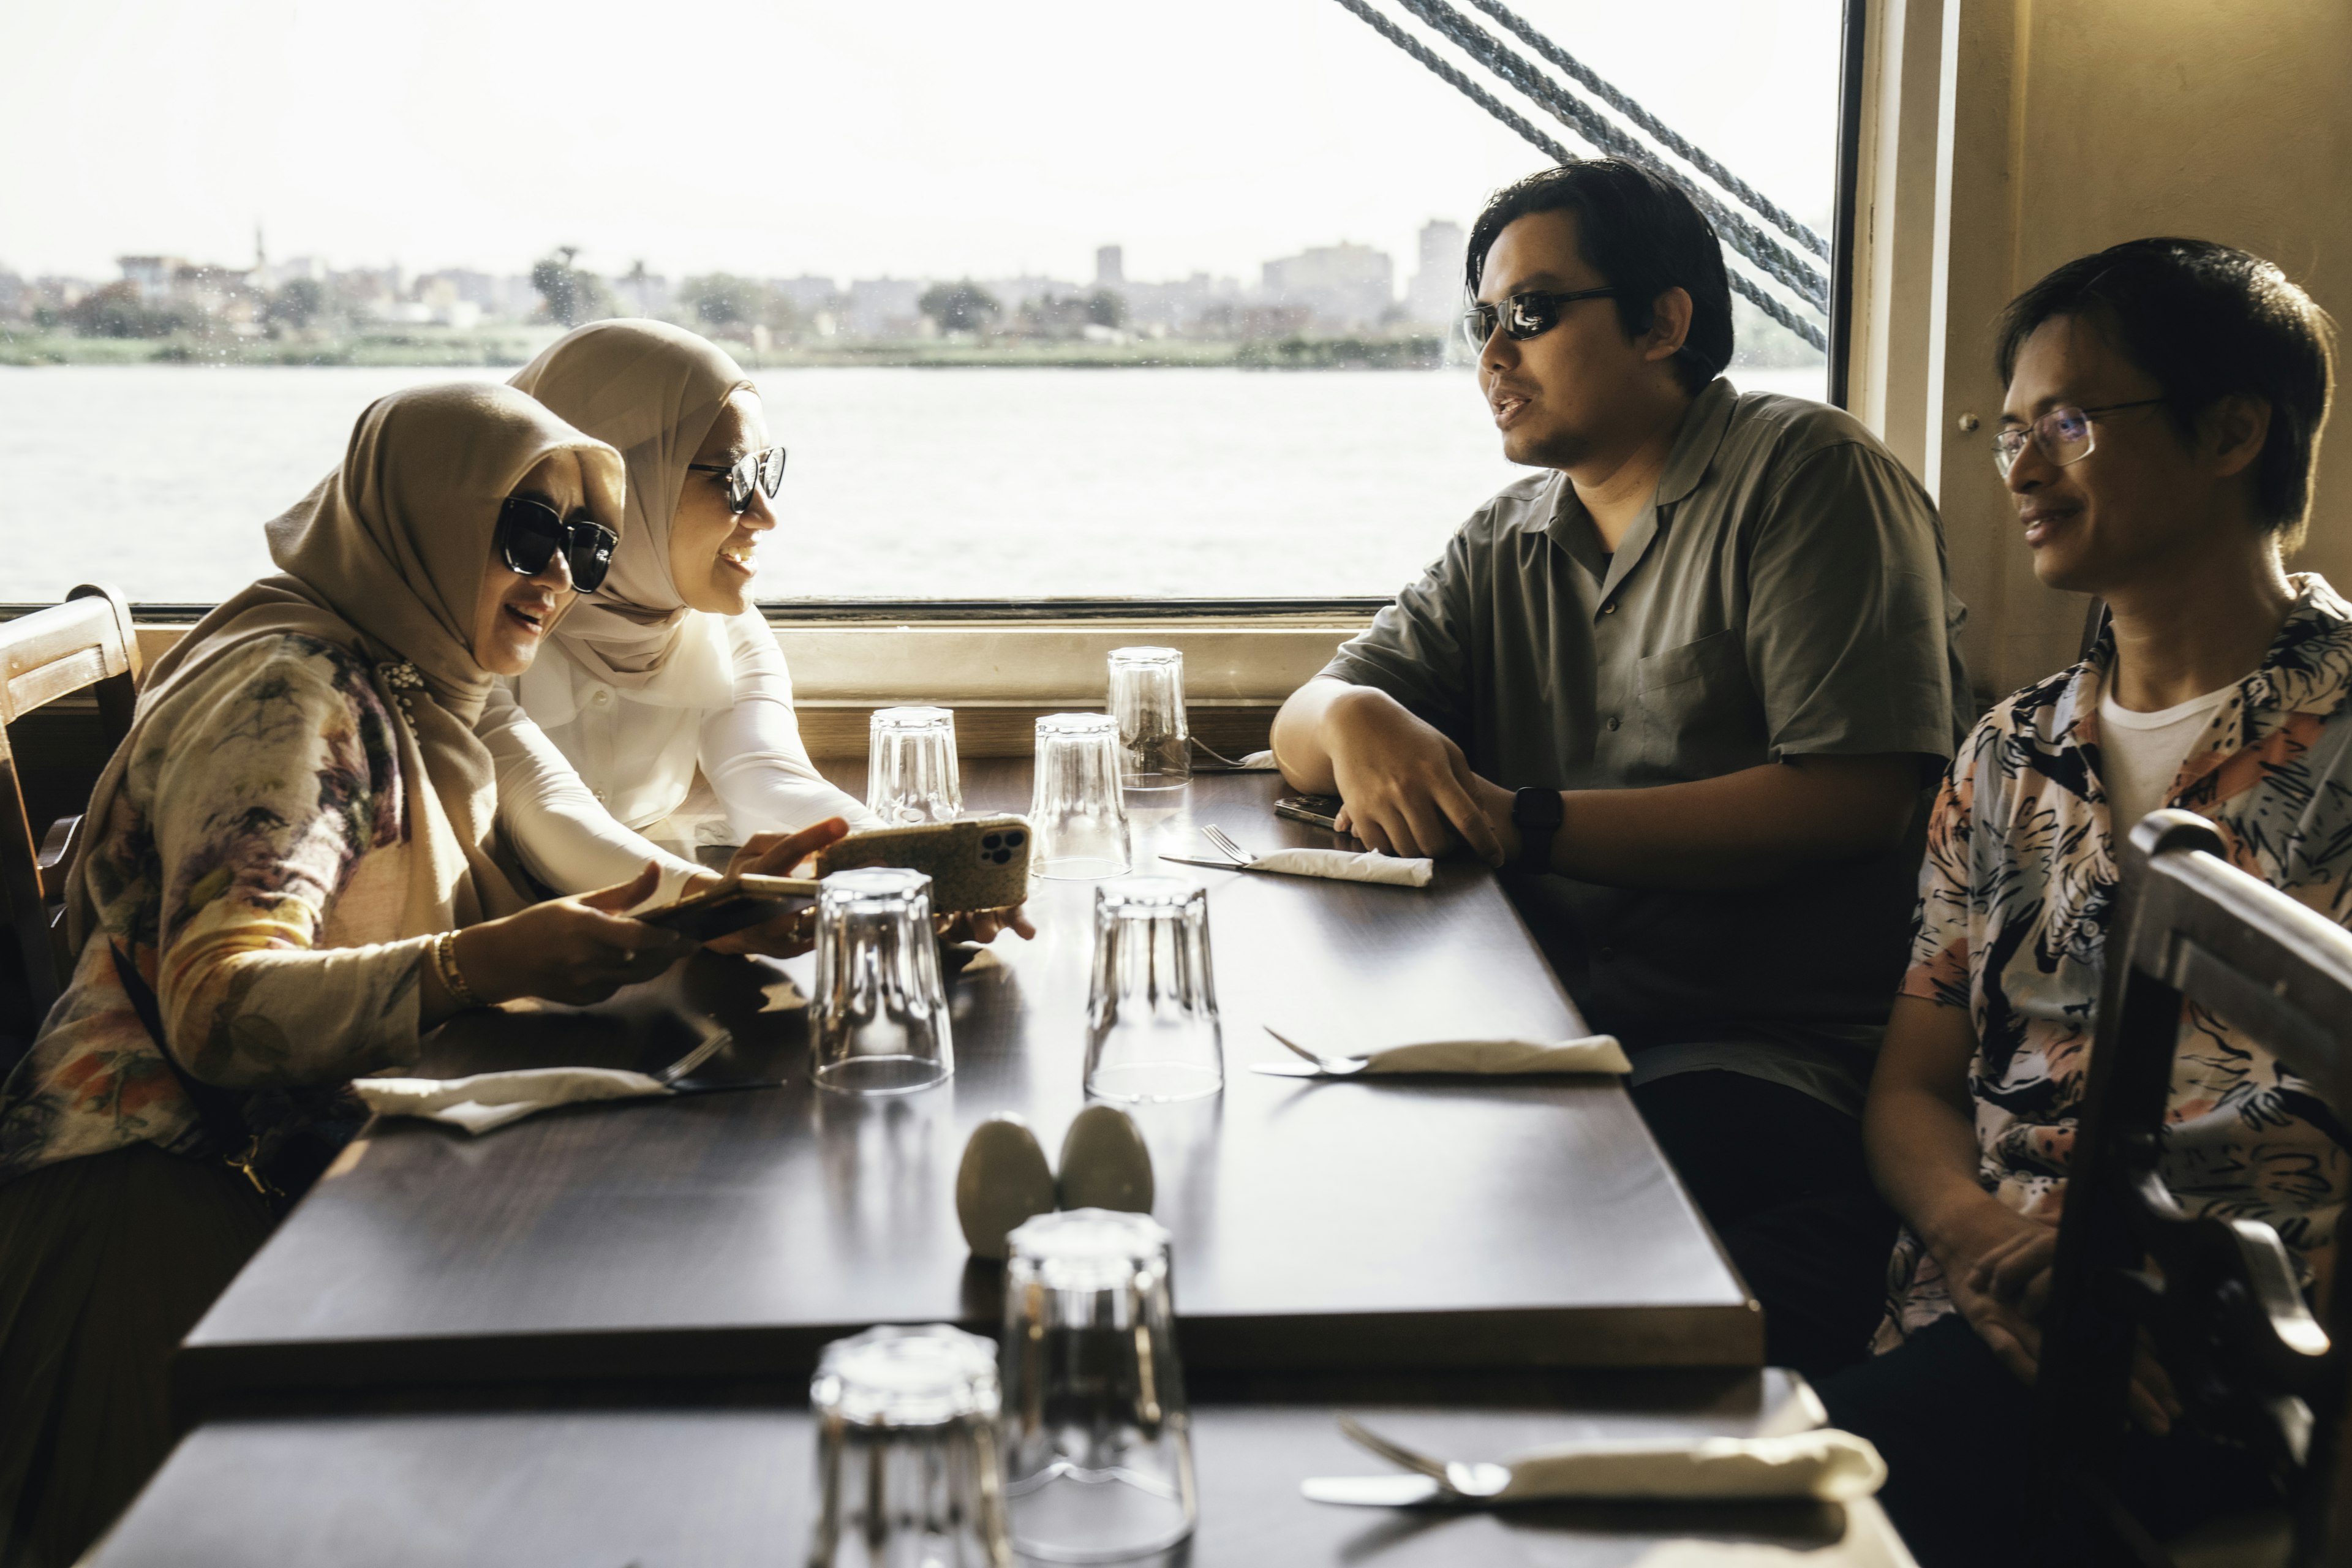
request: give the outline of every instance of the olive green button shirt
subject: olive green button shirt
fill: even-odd
[[[1461,744],[1477,773],[1509,788],[1606,789],[1690,782],[1804,755],[1919,753],[1924,784],[1954,752],[1970,707],[1955,636],[1964,613],[1948,590],[1941,529],[1928,496],[1864,426],[1837,408],[1783,396],[1738,393],[1719,378],[1694,400],[1652,500],[1612,556],[1564,474],[1547,470],[1509,486],[1471,517],[1433,565],[1321,672],[1385,690]],[[1777,1079],[1853,1110],[1901,973],[1920,858],[1917,822],[1906,846],[1865,858],[1813,866],[1766,888],[1702,891],[1618,889],[1517,872],[1505,874],[1516,901],[1593,1026],[1618,1034],[1636,1055],[1637,1079],[1716,1066]]]

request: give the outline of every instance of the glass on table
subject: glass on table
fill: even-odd
[[[1035,722],[1035,754],[1031,823],[1035,837],[1032,864],[1039,875],[1049,879],[1076,879],[1124,876],[1132,867],[1129,830],[1120,784],[1121,752],[1117,721],[1104,713],[1064,713],[1041,716]]]
[[[962,809],[953,712],[942,707],[906,706],[876,710],[869,720],[869,762],[866,806],[892,826],[954,821]]]
[[[1157,1102],[1188,1100],[1216,1093],[1223,1085],[1221,1026],[1214,993],[1205,890],[1196,883],[1176,878],[1147,877],[1097,889],[1085,1082],[1087,1094],[1107,1100]]]
[[[812,1077],[822,1089],[858,1094],[893,1094],[922,1089],[945,1079],[954,1071],[950,1021],[931,921],[930,878],[911,869],[876,868],[837,871],[820,883],[816,923],[815,979],[810,1022]]]
[[[1038,1215],[1013,1231],[1009,1240],[1003,1343],[1003,1431],[1006,1512],[1015,1551],[1054,1562],[1108,1562],[1165,1550],[1191,1534],[1198,1513],[1186,1399],[1174,1338],[1168,1231],[1147,1215],[1096,1208]]]
[[[1180,649],[1161,647],[1131,647],[1113,650],[1108,657],[1108,708],[1118,727],[1122,750],[1121,776],[1126,788],[1142,790],[1174,788],[1189,783],[1192,772],[1191,746],[1183,692],[1183,658]]]
[[[819,1432],[816,1522],[809,1559],[812,1568],[928,1568],[931,1564],[1004,1568],[1012,1563],[1005,1521],[998,1434],[1000,1387],[995,1347],[989,1341],[945,1325],[877,1328],[825,1346],[810,1390]]]

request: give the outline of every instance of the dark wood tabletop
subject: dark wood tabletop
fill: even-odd
[[[798,1409],[653,1409],[454,1413],[224,1421],[192,1433],[88,1563],[91,1568],[243,1568],[251,1563],[337,1563],[340,1567],[704,1568],[806,1562],[814,1458],[812,1422]],[[1157,1563],[1195,1568],[1458,1568],[1462,1565],[1752,1564],[1765,1559],[1817,1568],[1901,1568],[1911,1561],[1875,1504],[1657,1505],[1538,1504],[1489,1511],[1363,1509],[1307,1502],[1297,1489],[1305,1478],[1393,1473],[1339,1437],[1330,1405],[1202,1405],[1192,1419],[1201,1517],[1192,1541]],[[1349,1404],[1374,1429],[1425,1450],[1467,1460],[1499,1458],[1543,1444],[1586,1438],[1748,1436],[1811,1426],[1811,1396],[1785,1373],[1640,1375],[1636,1400],[1587,1397],[1573,1413]]]
[[[996,1268],[970,1262],[953,1215],[952,1184],[966,1135],[991,1112],[1020,1112],[1053,1156],[1081,1097],[1092,883],[1045,881],[1029,905],[1041,933],[951,981],[957,1072],[949,1083],[911,1096],[862,1100],[817,1091],[806,1082],[803,1008],[811,963],[702,957],[599,1008],[473,1014],[429,1041],[426,1069],[439,1075],[536,1063],[660,1064],[695,1042],[694,1016],[723,1022],[739,1042],[697,1077],[781,1079],[777,1087],[554,1110],[480,1137],[419,1121],[378,1120],[294,1213],[189,1337],[177,1370],[190,1411],[256,1390],[803,1374],[824,1342],[876,1321],[956,1321],[992,1328],[1001,1293]],[[1158,1216],[1173,1231],[1183,1354],[1198,1368],[1749,1365],[1761,1362],[1760,1319],[1617,1081],[1603,1079],[1299,1082],[1246,1070],[1286,1055],[1261,1029],[1269,1022],[1329,1050],[1463,1035],[1576,1036],[1585,1028],[1491,875],[1476,863],[1444,862],[1426,890],[1161,865],[1152,855],[1205,851],[1197,826],[1213,821],[1253,848],[1338,840],[1273,815],[1274,775],[1230,773],[1159,796],[1131,795],[1140,870],[1170,870],[1206,885],[1228,1075],[1221,1097],[1138,1112],[1158,1171]],[[968,763],[967,805],[1025,810],[1027,763]]]

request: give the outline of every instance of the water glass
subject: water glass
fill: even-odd
[[[1015,1550],[1030,1557],[1057,1562],[1107,1562],[1160,1552],[1189,1537],[1197,1518],[1197,1497],[1185,1396],[1174,1338],[1168,1232],[1147,1215],[1082,1208],[1032,1218],[1012,1233],[1006,1267],[1003,1375],[1007,1402],[1003,1421],[1005,1509]]]
[[[1006,1531],[997,1424],[1001,1398],[995,1347],[988,1341],[944,1324],[916,1328],[881,1326],[825,1346],[810,1389],[819,1433],[816,1523],[808,1562],[814,1568],[1006,1568],[1013,1563]]]
[[[919,1089],[946,1079],[954,1070],[950,1023],[931,921],[930,878],[908,868],[875,868],[837,871],[820,883],[816,928],[814,994],[810,1009],[813,1076],[819,1088],[857,1094],[890,1094]]]
[[[877,710],[869,720],[869,763],[866,805],[891,826],[954,821],[962,808],[952,710],[940,707],[908,706]]]
[[[1034,782],[1030,818],[1034,831],[1033,865],[1046,879],[1078,879],[1125,875],[1131,868],[1131,849],[1120,782],[1121,752],[1117,721],[1103,713],[1064,713],[1041,716],[1036,721]]]
[[[1223,1084],[1221,1027],[1214,993],[1205,892],[1200,885],[1180,878],[1147,877],[1097,889],[1085,1084],[1087,1094],[1106,1100],[1153,1102],[1188,1100],[1217,1093]]]
[[[1191,747],[1183,693],[1181,650],[1160,647],[1133,647],[1112,650],[1108,661],[1108,707],[1118,726],[1122,751],[1121,777],[1126,788],[1143,790],[1173,788],[1188,784],[1192,772]]]

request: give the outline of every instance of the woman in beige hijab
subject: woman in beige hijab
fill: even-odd
[[[549,887],[579,889],[614,881],[659,852],[670,889],[690,872],[697,841],[737,843],[840,817],[854,829],[882,826],[858,800],[828,784],[811,763],[795,724],[789,672],[772,635],[750,598],[758,544],[778,521],[770,504],[783,467],[782,448],[771,445],[757,392],[730,357],[701,337],[666,323],[621,319],[580,327],[544,352],[512,381],[570,424],[617,448],[627,466],[628,529],[609,578],[555,630],[548,654],[516,681],[520,711],[494,694],[482,732],[499,762],[502,805],[520,858]]]
[[[619,914],[653,889],[651,867],[630,884],[530,907],[509,874],[490,757],[474,731],[495,677],[521,673],[623,525],[621,458],[510,388],[472,384],[418,388],[378,401],[360,419],[341,467],[267,530],[279,574],[223,604],[152,670],[132,729],[92,795],[89,843],[68,888],[69,928],[79,955],[69,986],[0,1092],[0,1562],[70,1562],[141,1484],[171,1440],[163,1371],[170,1350],[258,1243],[273,1218],[265,1193],[314,1176],[350,1126],[352,1078],[413,1060],[421,1033],[463,1005],[529,995],[584,1003],[659,973],[686,949],[680,939]]]

